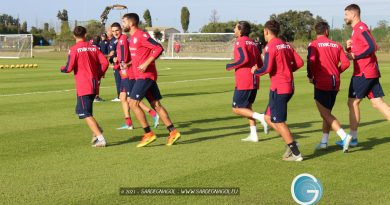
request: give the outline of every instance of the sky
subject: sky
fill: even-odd
[[[379,20],[386,20],[390,22],[390,0],[358,0],[354,1],[346,0],[267,0],[268,1],[260,0],[64,0],[60,1],[56,0],[1,0],[0,14],[8,14],[15,17],[19,16],[21,22],[27,21],[29,27],[34,26],[43,27],[43,22],[48,22],[50,26],[58,28],[60,24],[56,16],[58,10],[67,9],[70,21],[79,20],[77,21],[99,20],[101,14],[106,6],[116,4],[122,4],[128,7],[128,11],[112,11],[109,16],[108,23],[116,21],[120,21],[120,16],[127,12],[134,12],[139,14],[141,18],[145,10],[149,9],[151,13],[153,26],[174,27],[181,31],[180,16],[180,11],[183,6],[188,7],[191,14],[189,28],[189,32],[199,32],[201,27],[209,22],[212,10],[216,10],[220,22],[232,20],[247,20],[256,23],[264,24],[269,18],[271,14],[277,14],[290,10],[307,10],[326,19],[335,28],[341,27],[343,24],[344,7],[352,3],[356,3],[361,7],[362,13],[362,20],[374,28]]]

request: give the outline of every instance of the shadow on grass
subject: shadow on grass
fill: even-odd
[[[118,141],[110,143],[106,143],[108,144],[105,146],[109,147],[114,146],[118,146],[131,143],[134,142],[138,142],[142,139],[139,137],[133,137],[129,138],[125,140]]]

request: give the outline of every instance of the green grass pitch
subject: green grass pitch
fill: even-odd
[[[304,161],[297,163],[284,162],[280,158],[286,147],[275,130],[265,137],[259,125],[258,133],[261,139],[259,143],[244,143],[239,140],[249,135],[248,121],[231,113],[231,103],[234,86],[233,72],[226,72],[224,68],[226,61],[158,61],[159,77],[158,82],[164,98],[161,102],[167,109],[175,125],[182,132],[182,138],[172,147],[166,147],[167,129],[162,125],[155,130],[158,140],[146,148],[135,148],[143,132],[134,118],[136,130],[132,131],[119,131],[114,129],[124,123],[120,104],[108,101],[94,104],[94,115],[104,129],[108,147],[100,149],[91,148],[89,143],[91,135],[84,121],[79,120],[74,113],[75,96],[73,75],[60,73],[58,68],[66,62],[66,54],[42,54],[33,59],[11,60],[0,60],[0,64],[39,63],[39,69],[0,69],[0,204],[294,204],[289,188],[294,177],[302,173],[309,173],[320,179],[325,190],[320,204],[390,204],[389,154],[390,146],[389,124],[365,99],[361,105],[362,118],[359,133],[359,146],[345,155],[334,143],[337,139],[336,134],[331,132],[329,151],[314,152],[314,148],[321,138],[321,120],[313,100],[313,87],[307,81],[304,67],[295,73],[296,92],[289,104],[288,123],[293,134],[299,142]],[[119,196],[119,187],[240,187],[241,194],[237,196]],[[342,75],[342,84],[333,113],[348,131],[347,91],[352,68]],[[269,77],[261,77],[261,88],[253,108],[259,112],[264,111],[268,98]],[[380,64],[382,75],[381,82],[385,93],[390,94],[390,67],[389,56],[380,56]],[[102,83],[101,97],[107,100],[113,99],[115,95],[113,75],[111,68]],[[385,102],[390,103],[386,96]]]

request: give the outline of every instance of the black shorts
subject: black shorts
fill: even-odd
[[[349,90],[349,98],[353,98],[362,99],[365,97],[367,97],[370,99],[374,98],[383,97],[384,93],[381,86],[379,82],[379,78],[367,78],[366,79],[364,75],[362,76],[353,76],[351,79]]]
[[[333,91],[327,91],[321,90],[317,88],[315,88],[314,95],[314,99],[327,109],[332,110],[334,106],[338,92],[338,91],[331,90]]]
[[[155,101],[163,99],[162,98],[157,84],[156,81],[149,79],[139,79],[135,81],[132,91],[130,95],[130,98],[134,100],[140,101],[145,97],[146,97],[150,104],[151,103]]]
[[[289,94],[278,94],[276,90],[274,91],[270,91],[269,96],[269,103],[266,109],[265,114],[271,117],[271,122],[276,123],[282,123],[287,121],[287,106],[289,101],[293,95],[293,93]]]
[[[134,86],[135,82],[135,80],[131,79],[133,80],[127,79],[121,79],[121,84],[120,88],[121,92],[125,92],[127,97],[130,97],[130,95]]]
[[[249,105],[253,104],[256,98],[257,93],[257,89],[247,90],[239,90],[235,89],[233,97],[233,101],[232,106],[234,108],[248,108],[249,106]]]
[[[93,116],[93,102],[95,98],[96,95],[94,94],[90,95],[80,96],[77,96],[77,100],[76,109],[75,108],[76,113],[79,117],[79,119],[82,119]]]

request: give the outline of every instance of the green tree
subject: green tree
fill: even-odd
[[[146,27],[152,27],[152,19],[149,9],[145,10],[145,11],[143,15],[143,17],[145,21]]]
[[[21,33],[28,33],[28,28],[27,23],[25,20],[22,24],[21,29]]]
[[[155,29],[153,33],[155,39],[161,41],[163,37],[163,36],[162,32],[158,29]]]
[[[310,11],[296,11],[291,10],[277,15],[273,13],[270,18],[279,22],[281,26],[281,31],[279,35],[283,40],[290,42],[296,40],[294,39],[311,40],[315,36],[313,32],[315,24],[320,21],[326,21],[322,17],[318,16],[314,17]]]
[[[18,29],[20,25],[19,26],[18,20],[10,15],[4,14],[2,15],[0,15],[0,33],[7,34],[13,34],[18,33]]]
[[[181,12],[181,23],[183,31],[184,32],[186,33],[188,30],[189,25],[190,21],[190,13],[187,7],[182,7]]]
[[[85,26],[87,30],[87,39],[91,39],[94,35],[99,35],[105,32],[105,27],[98,21],[94,20],[90,20],[86,26]]]

